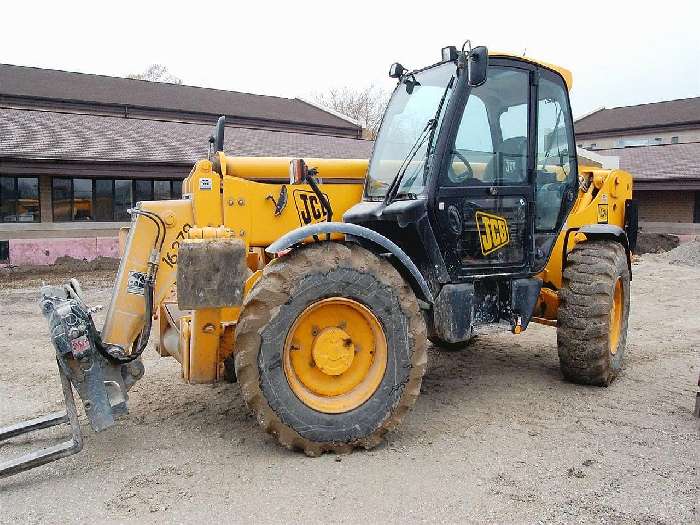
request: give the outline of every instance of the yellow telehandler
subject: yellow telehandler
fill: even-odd
[[[630,173],[578,164],[568,93],[573,80],[568,70],[528,58],[488,52],[485,47],[444,47],[440,63],[414,71],[393,63],[389,75],[397,81],[369,160],[347,160],[234,157],[224,154],[224,118],[219,119],[210,142],[210,157],[197,162],[183,184],[183,199],[137,203],[130,226],[121,239],[123,253],[104,327],[98,332],[77,281],[41,290],[41,304],[55,349],[67,410],[0,429],[0,440],[56,424],[70,423],[72,439],[0,465],[2,477],[78,452],[83,444],[72,389],[78,393],[91,427],[97,432],[114,424],[115,417],[126,412],[127,391],[144,373],[140,358],[155,327],[158,353],[180,361],[185,382],[239,381],[245,401],[263,428],[286,446],[313,455],[373,447],[401,421],[418,397],[427,362],[427,342],[456,349],[465,346],[483,327],[498,325],[518,335],[531,321],[555,327],[563,377],[577,383],[607,386],[621,369],[627,334],[631,275],[630,252],[636,242],[637,216]]]

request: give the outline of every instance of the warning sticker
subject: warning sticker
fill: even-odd
[[[598,207],[597,218],[597,222],[600,224],[607,224],[608,222],[608,204],[599,204]]]
[[[70,340],[73,355],[77,358],[81,358],[90,348],[90,343],[86,335],[82,335],[78,338]]]
[[[146,274],[143,272],[130,271],[129,274],[127,286],[127,293],[138,295],[144,295],[144,290],[146,278]]]

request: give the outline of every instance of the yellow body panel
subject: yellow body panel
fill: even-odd
[[[563,271],[564,245],[567,229],[577,229],[588,224],[609,224],[624,227],[625,213],[625,201],[632,198],[632,177],[628,172],[621,170],[608,170],[583,167],[579,167],[579,178],[592,179],[587,191],[579,191],[578,197],[562,231],[556,241],[550,258],[544,270],[539,276],[546,284],[558,290],[562,287]],[[566,253],[570,252],[578,242],[587,240],[582,236],[568,235]]]
[[[218,379],[220,338],[222,330],[221,319],[222,309],[208,308],[194,310],[189,322],[190,332],[188,363],[188,371],[184,379],[191,383],[210,383]]]
[[[325,213],[309,185],[286,185],[275,183],[263,183],[231,177],[225,177],[223,194],[224,208],[224,226],[232,230],[251,247],[267,247],[278,238],[292,230],[310,223],[326,221]],[[361,200],[363,184],[321,184],[320,188],[332,204],[333,220],[341,221],[344,212]],[[287,193],[287,204],[278,215],[274,215],[283,185]]]
[[[273,181],[289,183],[289,165],[292,158],[288,157],[232,157],[219,153],[216,164],[221,167],[221,173],[225,176],[235,177],[243,179]],[[318,169],[318,175],[322,180],[326,179],[351,181],[363,185],[368,163],[368,159],[329,159],[305,158],[306,166]]]

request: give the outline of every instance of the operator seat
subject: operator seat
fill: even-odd
[[[484,171],[483,180],[485,182],[493,183],[498,181],[502,184],[521,183],[526,179],[527,169],[527,152],[528,142],[526,137],[510,137],[503,141],[495,150],[494,156],[490,159]]]

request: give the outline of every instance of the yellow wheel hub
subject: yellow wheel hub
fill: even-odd
[[[380,323],[368,308],[356,301],[340,297],[336,297],[319,301],[306,308],[297,319],[288,332],[283,349],[283,365],[288,384],[297,397],[306,405],[316,410],[327,413],[342,413],[358,407],[370,398],[380,385],[386,369],[388,353],[386,339]]]
[[[622,282],[621,278],[618,278],[615,285],[610,311],[609,342],[609,348],[612,355],[617,353],[619,340],[622,324],[623,303]]]
[[[347,371],[350,367],[353,361],[355,350],[355,346],[350,336],[343,329],[335,327],[327,327],[317,336],[313,343],[312,350],[312,356],[315,363],[322,372],[328,375],[337,376]]]

